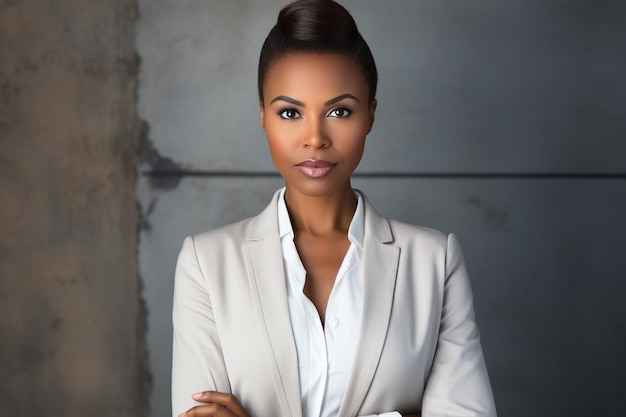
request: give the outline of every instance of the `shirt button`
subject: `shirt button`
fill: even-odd
[[[332,328],[337,327],[338,323],[338,320],[334,317],[330,317],[329,319],[329,323]]]

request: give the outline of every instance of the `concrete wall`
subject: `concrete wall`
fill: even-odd
[[[143,366],[142,317],[136,256],[138,213],[134,194],[140,133],[135,100],[137,62],[134,47],[135,4],[127,1],[26,0],[22,1],[0,1],[0,379],[0,416],[51,416],[58,417],[101,416],[146,416],[149,378]]]
[[[274,172],[258,122],[255,83],[258,52],[283,0],[194,0],[86,1],[0,0],[0,376],[0,416],[143,416],[168,416],[170,407],[171,303],[174,263],[184,236],[257,214],[281,182]],[[626,278],[620,262],[626,250],[626,119],[626,54],[626,4],[620,0],[416,1],[346,0],[376,56],[381,76],[378,117],[354,185],[364,190],[382,213],[409,222],[456,232],[462,240],[473,283],[478,317],[500,415],[620,415],[626,365],[622,352],[626,342]]]
[[[620,415],[626,365],[622,352],[626,342],[625,273],[619,262],[626,250],[626,120],[626,4],[621,1],[563,0],[476,1],[344,0],[372,48],[381,72],[377,121],[354,185],[364,190],[382,213],[410,222],[456,232],[464,246],[474,288],[478,318],[498,408],[502,416]],[[141,59],[139,104],[150,145],[142,165],[138,191],[144,217],[139,256],[149,310],[148,340],[154,381],[152,416],[166,416],[169,409],[171,302],[174,265],[183,237],[258,213],[281,182],[274,171],[258,121],[256,66],[261,44],[284,0],[236,1],[140,0],[137,45]]]

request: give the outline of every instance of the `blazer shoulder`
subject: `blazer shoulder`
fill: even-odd
[[[244,237],[248,225],[254,217],[250,217],[236,222],[213,229],[204,231],[193,235],[193,238],[197,241],[203,241],[218,240],[230,238],[235,238],[240,239]]]
[[[247,228],[253,218],[249,218],[214,229],[206,231],[190,236],[196,250],[199,255],[218,254],[223,253],[224,250],[232,249],[240,246],[245,241]]]
[[[446,269],[454,269],[456,265],[462,264],[464,261],[463,251],[458,239],[454,233],[447,233],[434,229],[422,226],[413,225],[394,220],[389,220],[390,227],[393,235],[393,243],[409,253],[417,253],[422,260],[430,258],[444,263]]]
[[[426,244],[446,249],[449,235],[439,230],[427,227],[405,223],[394,219],[388,219],[391,230],[394,237],[394,242],[399,244],[416,243]]]
[[[192,241],[198,255],[202,255],[214,258],[218,256],[234,255],[240,253],[243,245],[248,242],[270,238],[278,236],[277,215],[277,201],[280,190],[275,193],[275,194],[269,205],[263,211],[256,215],[236,222],[191,236],[187,240]]]

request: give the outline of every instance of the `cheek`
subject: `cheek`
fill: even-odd
[[[275,163],[279,164],[290,152],[291,142],[291,133],[272,124],[266,126],[265,131],[271,156]]]
[[[265,128],[264,128],[267,140],[271,147],[275,142],[276,142],[280,140],[280,129],[277,129],[277,126],[271,121],[266,121]]]
[[[336,131],[337,138],[342,138],[342,140],[336,142],[336,146],[342,146],[346,151],[350,150],[353,153],[362,153],[368,131],[367,127],[363,125],[364,124],[359,121],[355,123],[350,123],[343,126]]]

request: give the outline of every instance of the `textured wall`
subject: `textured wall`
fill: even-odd
[[[377,119],[354,185],[365,191],[379,211],[388,216],[457,233],[463,245],[472,281],[487,362],[500,416],[622,416],[622,395],[626,365],[623,354],[626,343],[626,280],[620,261],[626,252],[626,82],[626,3],[620,0],[517,0],[513,1],[345,0],[376,56],[380,74]],[[168,416],[171,343],[171,304],[174,264],[184,236],[259,213],[281,182],[275,175],[258,120],[256,69],[259,49],[284,0],[140,0],[137,45],[141,60],[139,110],[147,126],[144,155],[138,189],[143,215],[139,259],[149,313],[148,342],[155,389],[151,398],[152,416]]]
[[[142,367],[141,309],[136,257],[138,216],[134,194],[139,134],[135,95],[137,62],[134,50],[135,4],[125,0],[85,1],[0,1],[0,377],[0,416],[89,416],[141,416],[147,414],[146,390],[150,382]]]

